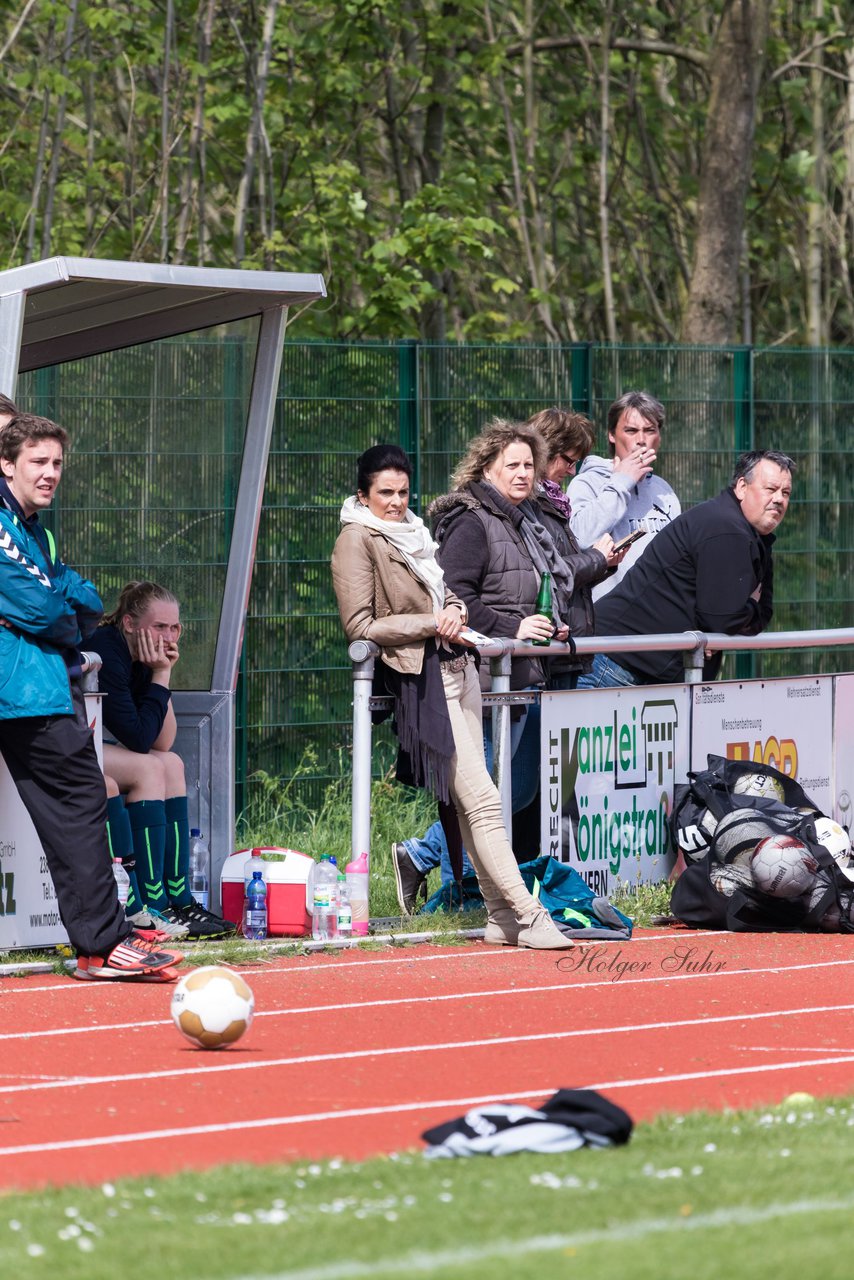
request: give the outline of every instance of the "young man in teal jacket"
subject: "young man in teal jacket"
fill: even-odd
[[[60,916],[77,953],[77,978],[140,978],[165,972],[182,957],[134,933],[119,903],[106,834],[106,790],[86,715],[79,644],[101,619],[102,604],[93,585],[58,560],[52,538],[39,522],[39,512],[49,507],[59,484],[68,437],[64,429],[50,420],[27,414],[8,415],[9,401],[4,399],[0,416],[0,750],[41,842],[56,891]]]

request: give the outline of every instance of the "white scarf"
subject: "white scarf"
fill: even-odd
[[[437,545],[433,540],[423,520],[407,510],[403,520],[399,522],[380,519],[371,513],[367,505],[360,502],[358,496],[354,495],[345,500],[340,513],[341,524],[356,523],[380,533],[398,550],[417,577],[428,587],[436,610],[441,611],[445,602],[445,588],[443,572],[436,558]]]

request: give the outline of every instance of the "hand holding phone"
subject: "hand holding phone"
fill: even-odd
[[[615,543],[613,549],[615,553],[619,553],[625,550],[635,542],[647,534],[647,530],[642,528],[637,528],[625,537]]]
[[[492,643],[492,639],[476,631],[470,627],[466,626],[459,633],[458,640],[473,646],[478,647]]]

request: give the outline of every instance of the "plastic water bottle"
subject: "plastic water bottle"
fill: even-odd
[[[205,909],[209,909],[210,895],[210,851],[207,841],[202,835],[199,828],[192,828],[190,832],[190,887],[193,898]]]
[[[363,852],[346,866],[346,877],[352,914],[352,931],[354,936],[367,936],[369,929],[369,868],[367,852]]]
[[[244,917],[243,932],[245,937],[250,940],[264,940],[267,936],[267,888],[261,872],[256,870],[249,885],[244,905]]]
[[[339,938],[348,939],[352,936],[352,911],[350,901],[349,890],[345,873],[339,872],[337,879],[338,909],[337,925]]]
[[[327,941],[337,938],[337,892],[338,874],[329,854],[323,854],[314,872],[312,903],[312,936],[314,940]]]
[[[258,848],[253,848],[244,861],[243,867],[244,883],[244,898],[248,893],[249,887],[256,871],[260,872],[263,878],[264,865],[264,861]]]
[[[323,854],[319,861],[314,861],[310,869],[306,882],[306,910],[310,917],[313,913],[314,891],[315,885],[321,865],[325,862],[332,862],[332,857],[328,854]]]
[[[123,912],[127,905],[130,888],[130,882],[129,877],[122,864],[121,859],[115,858],[112,864],[119,902]]]

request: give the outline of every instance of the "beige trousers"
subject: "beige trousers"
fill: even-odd
[[[525,887],[503,823],[499,794],[487,770],[484,758],[480,684],[475,664],[470,662],[460,671],[452,671],[442,665],[442,676],[456,751],[451,763],[449,783],[451,795],[456,805],[464,844],[476,872],[488,913],[507,907],[511,908],[519,919],[539,910],[538,905]]]

